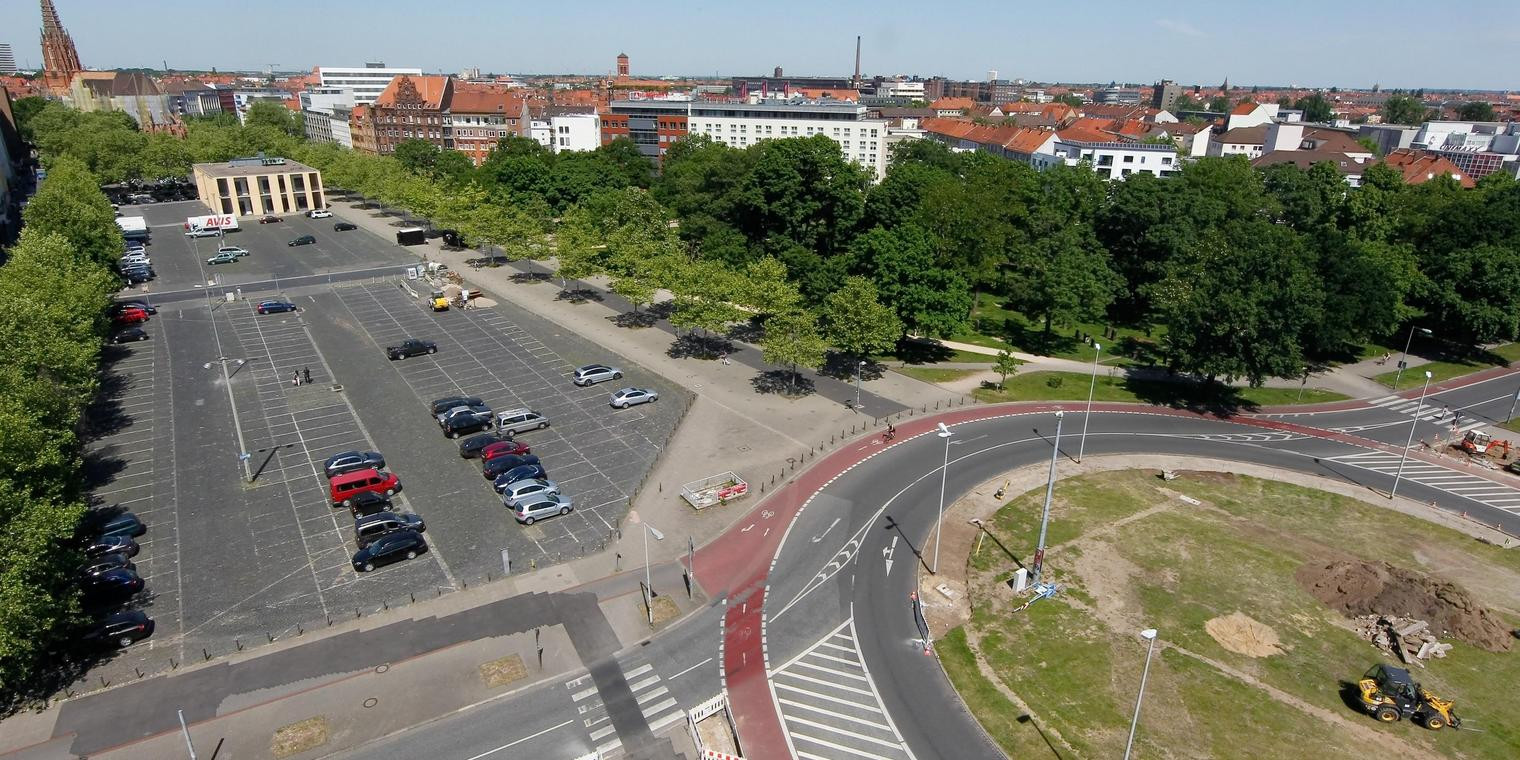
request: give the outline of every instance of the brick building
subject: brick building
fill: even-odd
[[[450,104],[447,121],[453,148],[468,155],[476,166],[481,165],[500,140],[509,136],[528,137],[530,120],[527,102],[502,88],[479,88],[466,85],[456,85]]]
[[[396,144],[409,139],[422,139],[442,149],[453,149],[453,141],[450,132],[449,115],[453,93],[452,78],[445,76],[418,76],[402,75],[394,78],[372,105],[355,108],[354,113],[364,112],[371,123],[374,139],[374,152],[383,155],[393,153]],[[351,127],[356,150],[360,148],[359,130]]]

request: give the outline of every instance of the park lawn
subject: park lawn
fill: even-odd
[[[1489,353],[1499,357],[1508,362],[1512,363],[1520,360],[1520,343],[1507,343],[1488,349]]]
[[[1088,342],[1079,341],[1074,334],[1079,331],[1094,336],[1102,336],[1105,326],[1097,323],[1080,323],[1056,326],[1048,336],[1041,321],[1005,307],[1001,297],[993,294],[980,293],[968,328],[946,339],[954,341],[1045,356],[1091,362],[1097,353]],[[1120,363],[1125,354],[1115,350],[1117,346],[1159,341],[1159,332],[1148,338],[1139,330],[1121,327],[1117,329],[1118,340],[1114,341],[1096,338],[1104,347],[1100,364]]]
[[[1395,378],[1400,376],[1397,370],[1380,374],[1371,379],[1396,390],[1418,389],[1425,383],[1425,371],[1432,372],[1431,383],[1433,384],[1492,368],[1496,365],[1483,361],[1465,360],[1460,362],[1446,361],[1435,361],[1406,369],[1399,380],[1396,388],[1394,384]]]
[[[982,388],[973,392],[978,401],[988,403],[1023,401],[1086,400],[1091,379],[1089,374],[1039,371],[1011,376],[1002,390]],[[1094,401],[1149,403],[1187,403],[1189,391],[1197,387],[1180,382],[1130,380],[1122,377],[1100,375],[1093,389]],[[1298,388],[1237,388],[1231,400],[1241,405],[1264,406],[1319,403],[1347,399],[1345,395],[1322,389],[1305,389],[1300,400]]]
[[[1381,726],[1346,704],[1343,689],[1380,657],[1344,626],[1343,618],[1302,590],[1292,576],[1304,562],[1350,557],[1387,562],[1454,581],[1513,625],[1520,617],[1520,556],[1420,520],[1344,497],[1273,481],[1208,473],[1187,473],[1164,483],[1153,470],[1099,474],[1061,481],[1056,488],[1047,554],[1047,579],[1062,585],[1062,594],[1019,613],[1004,581],[1017,566],[1005,546],[1025,559],[1037,536],[1043,487],[1017,497],[988,521],[989,539],[968,561],[971,620],[936,644],[947,672],[983,725],[1013,757],[1048,753],[1035,725],[1079,756],[1116,756],[1123,745],[1145,648],[1135,631],[1156,626],[1165,644],[1153,664],[1137,745],[1140,756],[1221,757],[1247,746],[1256,757],[1302,756],[1301,747],[1325,747],[1317,756],[1350,756],[1357,740],[1340,726],[1300,711],[1231,672],[1243,674],[1350,721],[1362,721],[1428,754],[1470,758],[1509,758],[1520,737],[1520,707],[1507,695],[1520,671],[1515,653],[1492,654],[1458,642],[1447,658],[1416,671],[1418,679],[1444,697],[1456,699],[1458,714],[1484,731],[1431,733],[1407,723]],[[1278,654],[1256,658],[1226,650],[1204,628],[1205,621],[1239,611],[1272,628],[1282,643]],[[1004,686],[1037,710],[1033,721],[1010,721],[1022,712],[978,670],[976,657],[989,666]],[[1177,494],[1196,497],[1203,505],[1189,506]]]
[[[895,369],[902,374],[927,383],[942,383],[951,382],[965,378],[979,371],[971,369],[955,369],[919,366],[903,366]]]

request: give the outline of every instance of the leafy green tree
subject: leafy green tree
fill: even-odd
[[[627,177],[622,168],[603,155],[592,152],[572,152],[556,155],[550,165],[548,184],[543,197],[553,210],[560,212],[600,191],[620,188],[627,185]]]
[[[1076,108],[1080,108],[1085,104],[1080,96],[1070,93],[1064,93],[1053,97],[1052,102],[1064,104]]]
[[[822,134],[807,138],[794,138],[763,141],[749,149],[756,154],[750,171],[739,181],[731,217],[727,220],[757,245],[774,237],[784,239],[828,257],[846,246],[863,210],[864,194],[868,179],[864,169],[842,157],[838,144]]]
[[[146,143],[140,154],[137,168],[139,176],[146,178],[188,178],[191,172],[192,157],[188,147],[183,139],[166,133],[154,133],[146,136]]]
[[[1051,220],[1037,225],[1037,234],[1030,239],[1011,275],[1011,295],[1024,311],[1042,321],[1046,333],[1050,333],[1054,323],[1068,324],[1101,318],[1123,282],[1109,266],[1109,257],[1089,228],[1079,224],[1060,224]]]
[[[861,226],[865,230],[874,227],[892,227],[910,220],[916,215],[930,187],[948,188],[957,185],[957,179],[951,171],[937,164],[912,160],[903,160],[891,165],[882,181],[868,189]],[[896,147],[920,143],[939,144],[931,140],[910,140],[899,143]]]
[[[112,264],[123,251],[123,240],[112,209],[98,189],[93,175],[78,161],[70,158],[58,158],[22,214],[25,226],[38,232],[53,232],[63,237],[78,260],[103,265]]]
[[[251,104],[244,116],[244,123],[249,126],[266,125],[292,137],[302,137],[304,133],[304,125],[302,116],[277,102],[268,100],[258,100]]]
[[[479,169],[480,176],[492,182],[515,199],[527,197],[545,197],[551,185],[551,174],[554,157],[546,148],[534,140],[517,136],[510,136],[500,140]]]
[[[1304,112],[1304,121],[1321,123],[1328,122],[1333,118],[1333,107],[1331,103],[1323,94],[1316,92],[1300,98],[1294,103],[1293,108]]]
[[[1458,118],[1465,121],[1492,122],[1497,120],[1494,107],[1489,102],[1481,101],[1469,101],[1458,107],[1457,112]]]
[[[0,518],[6,523],[6,540],[0,547],[0,629],[0,694],[17,695],[43,680],[54,668],[53,647],[61,635],[80,618],[80,602],[74,578],[82,559],[68,542],[84,512],[84,505],[77,500],[62,501],[29,497],[18,491],[10,482],[0,481]],[[9,421],[0,410],[0,426]],[[0,400],[0,407],[10,405]]]
[[[1395,95],[1386,100],[1381,110],[1385,122],[1390,124],[1417,125],[1426,120],[1428,110],[1422,102],[1414,97]]]
[[[597,148],[595,152],[622,175],[623,184],[635,187],[649,188],[653,177],[653,164],[649,158],[640,152],[638,146],[626,137],[619,137]]]
[[[827,344],[818,329],[816,316],[805,309],[774,314],[766,320],[764,337],[761,344],[763,357],[767,362],[788,367],[788,391],[793,392],[799,375],[799,367],[817,368],[822,366],[827,354]]]
[[[744,269],[739,280],[740,290],[735,295],[736,302],[752,312],[762,316],[794,311],[801,308],[802,297],[796,285],[787,280],[787,266],[776,258],[767,257],[749,263]]]
[[[431,176],[443,151],[431,142],[420,139],[413,138],[404,140],[396,144],[393,153],[393,158],[405,169],[415,175],[425,177]]]
[[[1013,375],[1022,361],[1014,356],[1008,350],[1002,350],[997,354],[994,369],[1000,377],[999,386],[1000,391],[1006,386],[1006,381],[1008,377]]]
[[[935,265],[935,240],[917,225],[904,225],[891,230],[873,229],[859,236],[852,245],[851,254],[856,273],[863,275],[877,287],[882,301],[891,305],[908,330],[916,334],[938,336],[953,334],[963,327],[972,302],[969,285],[958,272]]]
[[[457,186],[465,184],[473,180],[476,168],[471,159],[462,152],[457,150],[446,150],[441,152],[434,163],[431,177],[436,181],[447,186]]]
[[[836,347],[853,357],[863,357],[891,348],[904,332],[903,323],[890,307],[881,303],[877,289],[868,278],[853,276],[846,279],[841,287],[826,298],[822,314],[828,339]]]
[[[1208,101],[1208,110],[1217,113],[1224,113],[1230,111],[1232,104],[1230,98],[1225,95],[1217,95]]]
[[[38,96],[30,96],[17,99],[12,104],[12,112],[15,118],[17,129],[23,139],[29,142],[33,142],[32,121],[36,116],[48,107],[49,103],[46,99]]]
[[[1343,178],[1334,166],[1328,162],[1320,162],[1306,171],[1292,164],[1280,164],[1264,168],[1262,173],[1265,190],[1281,204],[1283,219],[1297,230],[1306,231],[1321,225],[1336,225],[1348,196],[1348,188]]]
[[[748,319],[750,314],[735,302],[743,287],[741,275],[716,262],[697,260],[681,267],[675,273],[670,287],[674,296],[673,303],[674,309],[669,319],[672,325],[690,330],[701,330],[707,333],[721,333],[731,325]]]

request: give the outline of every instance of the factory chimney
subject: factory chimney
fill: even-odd
[[[861,37],[857,34],[857,43],[855,57],[855,62],[854,75],[852,81],[852,85],[855,89],[859,89],[861,85],[860,56],[861,48]]]

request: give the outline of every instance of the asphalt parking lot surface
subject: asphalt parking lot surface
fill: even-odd
[[[304,287],[289,297],[302,311],[258,316],[253,305],[268,292],[226,302],[221,287],[166,305],[144,326],[151,340],[108,348],[105,392],[90,414],[96,436],[89,447],[88,468],[96,503],[132,510],[149,525],[136,564],[148,587],[133,602],[157,621],[156,634],[91,672],[90,686],[150,672],[290,636],[342,619],[502,575],[505,550],[515,573],[600,549],[627,513],[628,503],[687,404],[686,392],[511,304],[433,314],[393,277],[380,282]],[[575,511],[526,526],[517,524],[480,472],[479,460],[464,460],[429,415],[425,403],[439,396],[478,395],[498,410],[528,406],[550,417],[551,428],[520,433],[575,505]],[[402,483],[395,506],[423,516],[431,552],[362,574],[352,570],[353,526],[348,510],[331,507],[320,463],[332,453],[352,449],[381,451]],[[416,260],[375,235],[353,231],[354,261],[339,273],[388,259]],[[624,380],[577,389],[568,378],[574,366],[595,361],[620,366]],[[405,336],[437,340],[439,353],[390,363],[381,349]],[[655,388],[659,402],[621,411],[608,407],[610,392],[630,384]],[[267,251],[268,271],[300,272],[312,247],[288,248]],[[294,386],[292,374],[309,369],[313,382]],[[189,249],[177,234],[170,244]]]

